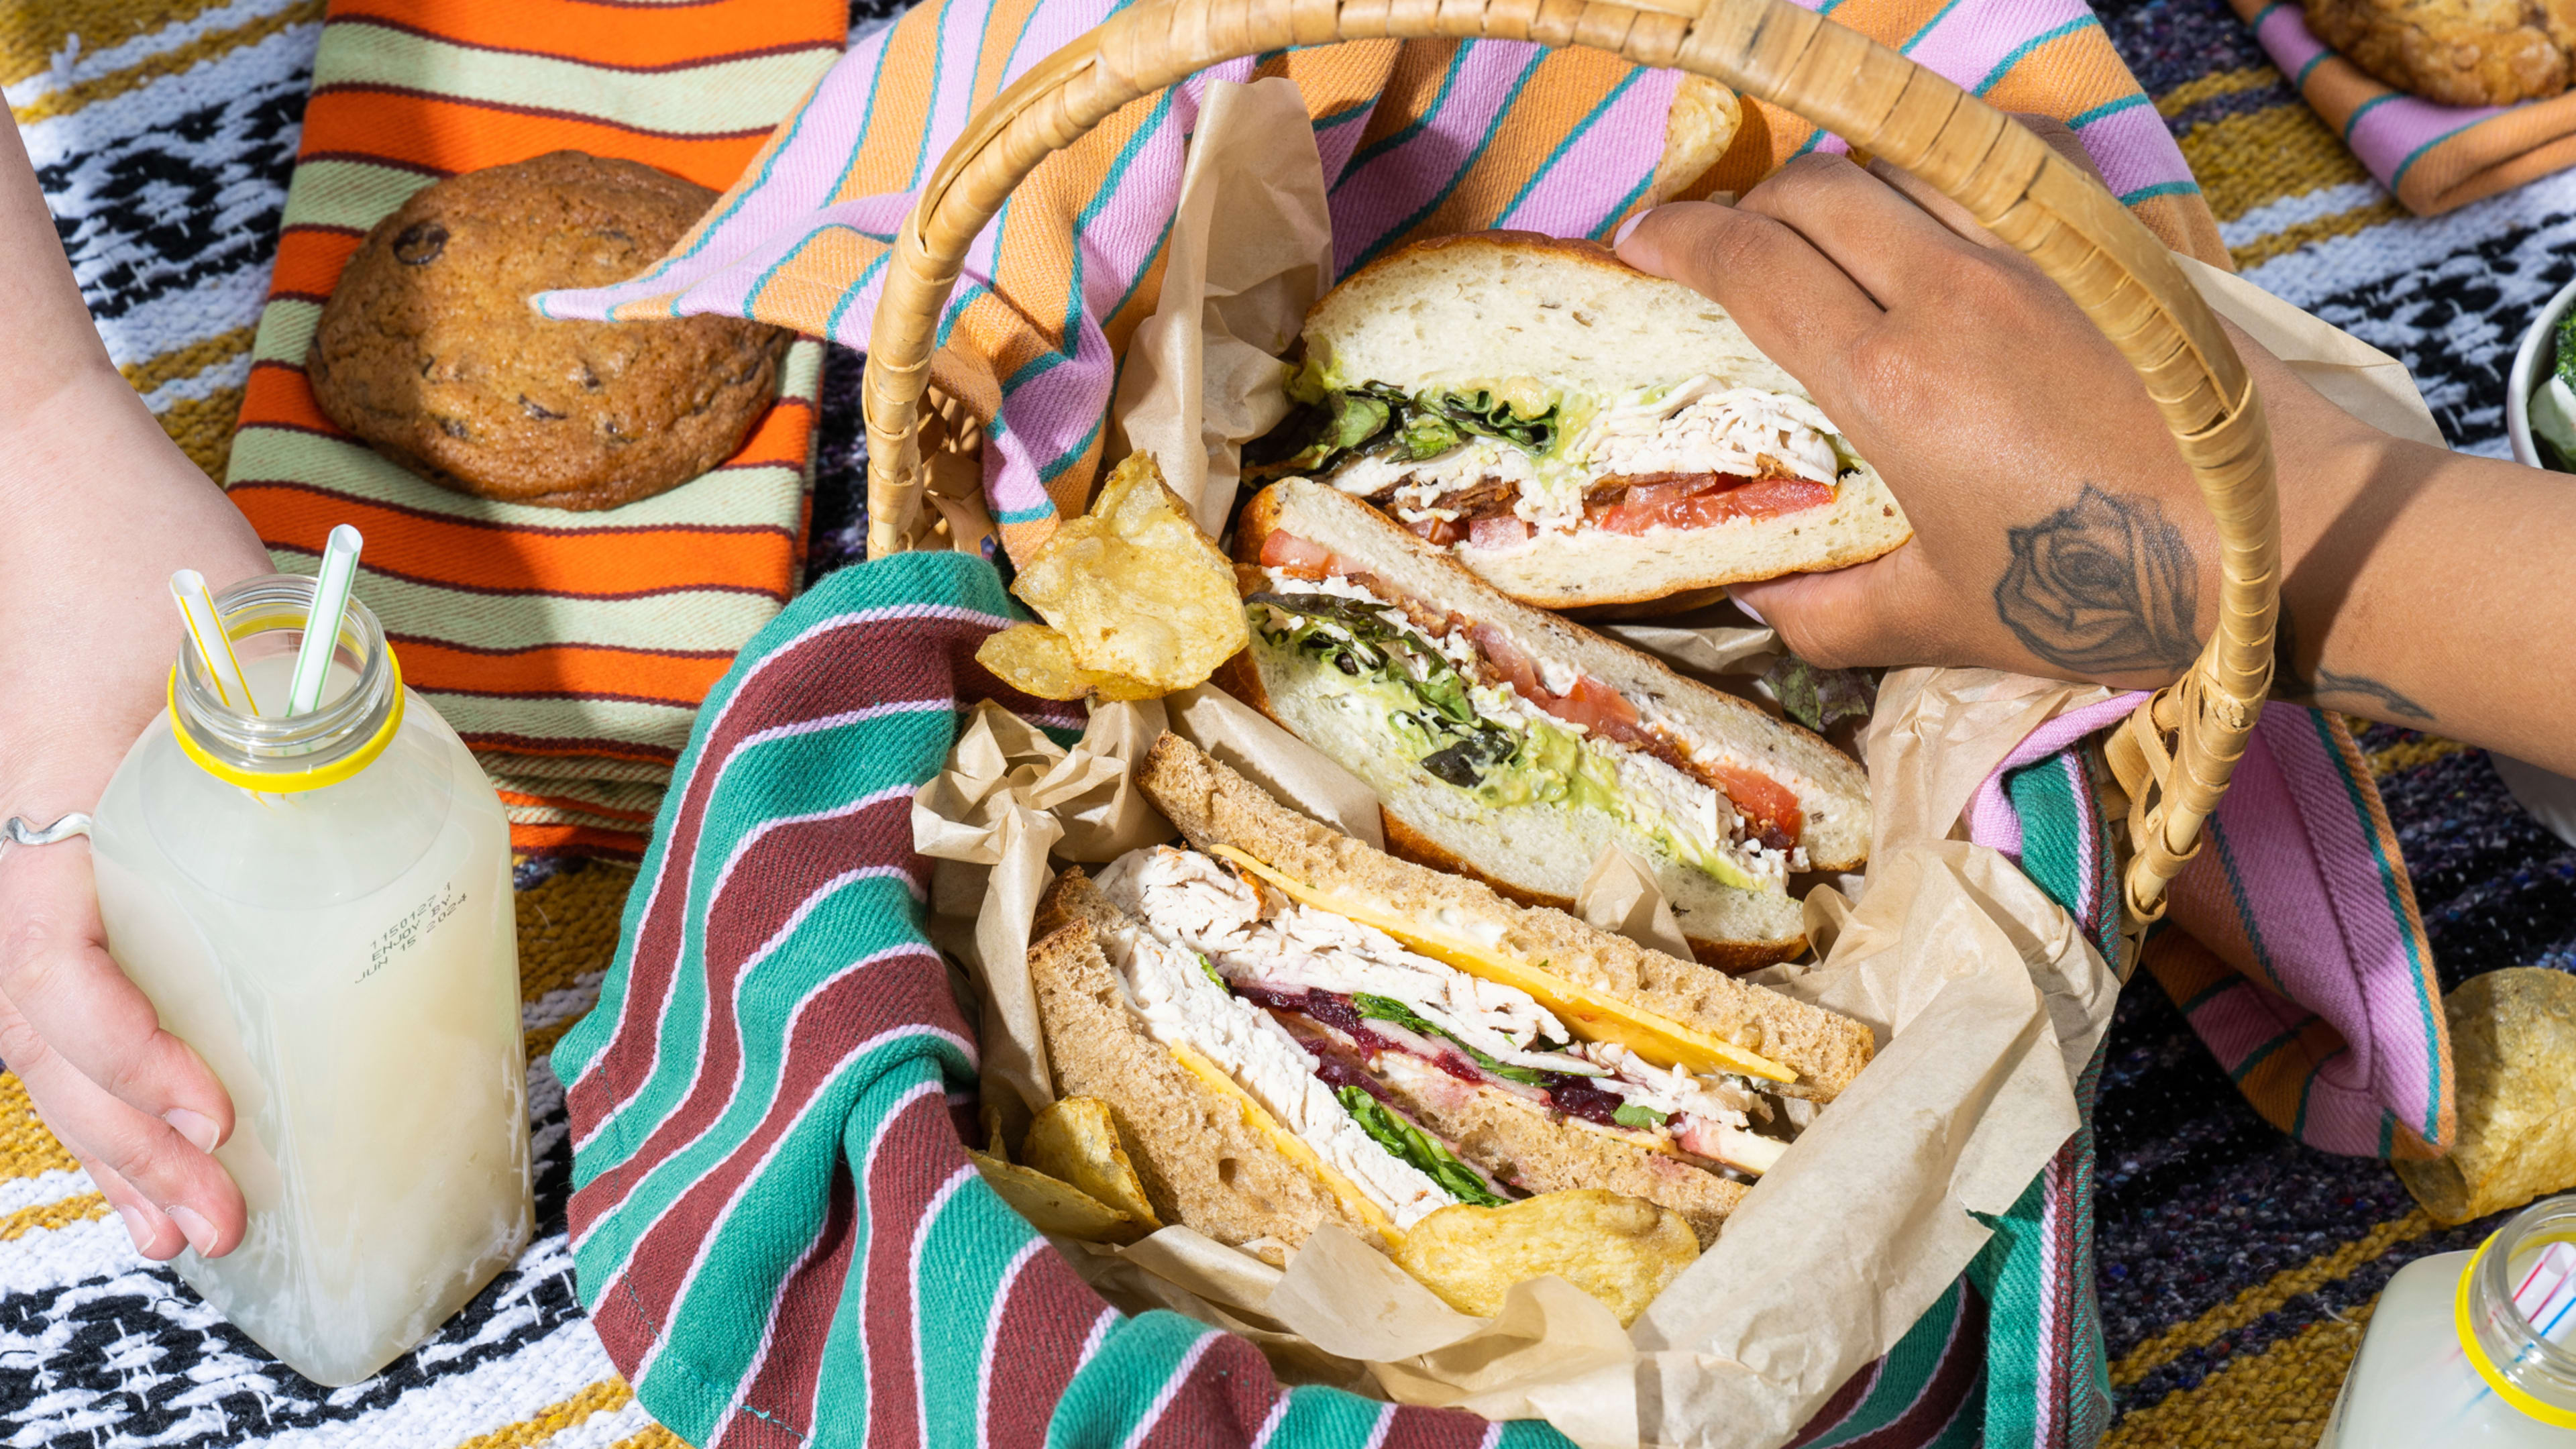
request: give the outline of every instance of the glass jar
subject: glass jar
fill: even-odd
[[[195,1048],[231,1094],[236,1127],[216,1156],[246,1197],[248,1234],[222,1259],[181,1253],[177,1272],[254,1340],[312,1380],[336,1387],[366,1378],[425,1337],[519,1254],[533,1225],[508,826],[490,783],[454,731],[401,681],[398,661],[371,611],[351,599],[318,709],[292,718],[261,717],[228,704],[191,648],[182,646],[164,711],[135,742],[103,795],[91,828],[99,902],[111,955],[154,1003],[163,1026]],[[254,700],[281,715],[314,581],[272,575],[234,585],[215,600]]]
[[[2576,1445],[2576,1350],[2540,1336],[2513,1298],[2540,1253],[2554,1242],[2576,1242],[2576,1197],[2558,1197],[2534,1205],[2512,1219],[2475,1250],[2430,1256],[2402,1267],[2382,1292],[2319,1449],[2422,1449],[2426,1446],[2525,1446],[2568,1449]]]

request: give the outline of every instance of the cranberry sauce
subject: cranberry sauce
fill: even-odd
[[[1547,1087],[1552,1105],[1560,1112],[1605,1126],[1616,1126],[1615,1113],[1625,1104],[1623,1098],[1602,1090],[1583,1077],[1571,1074],[1548,1073]]]

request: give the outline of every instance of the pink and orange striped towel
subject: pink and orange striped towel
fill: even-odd
[[[2277,702],[2268,705],[2197,854],[2171,888],[2168,918],[2149,937],[2143,961],[2260,1114],[2278,1128],[2321,1150],[2353,1155],[2427,1159],[2448,1148],[2455,1129],[2449,1042],[2431,954],[2395,836],[2370,772],[2341,716]],[[2145,696],[2131,693],[2053,720],[2019,745],[1981,789],[1966,815],[1972,839],[2019,857],[2024,843],[2008,780],[2021,769],[2075,769],[2066,745],[2119,723]]]
[[[2576,165],[2576,90],[2545,100],[2504,107],[2453,107],[2405,94],[2381,83],[2325,46],[2307,27],[2303,7],[2294,0],[2228,0],[2251,27],[2278,69],[2381,184],[2418,216],[2438,214]]]

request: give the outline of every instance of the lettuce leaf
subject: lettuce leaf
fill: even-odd
[[[1486,1207],[1500,1207],[1509,1201],[1489,1190],[1482,1178],[1421,1129],[1395,1113],[1360,1086],[1344,1086],[1335,1096],[1366,1133],[1389,1153],[1417,1168],[1458,1201]]]

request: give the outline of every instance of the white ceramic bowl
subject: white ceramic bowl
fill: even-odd
[[[2551,338],[2558,322],[2576,302],[2576,283],[2570,283],[2548,300],[2521,340],[2508,378],[2506,420],[2513,457],[2530,467],[2544,466],[2531,437],[2528,412],[2533,384],[2555,360]]]

